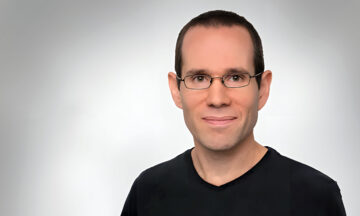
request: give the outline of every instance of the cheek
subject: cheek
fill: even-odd
[[[202,102],[202,98],[205,96],[201,94],[201,92],[196,93],[192,92],[193,93],[189,94],[184,93],[181,98],[181,103],[182,101],[184,119],[187,126],[190,130],[194,129],[195,127],[196,119],[199,118],[199,113],[202,111],[198,109],[202,108],[201,107]]]
[[[241,124],[243,124],[244,127],[249,128],[254,127],[257,121],[257,114],[258,100],[257,96],[258,96],[257,92],[251,91],[247,91],[247,92],[243,94],[239,94],[236,98],[236,100],[233,100],[234,104],[233,109],[235,109],[238,114],[239,115]],[[244,129],[243,127],[242,130]]]
[[[182,99],[183,107],[183,115],[186,127],[187,127],[191,134],[193,134],[193,136],[197,134],[195,116],[196,118],[196,115],[194,111],[194,105],[192,102],[194,101],[188,100],[190,101]]]
[[[253,90],[252,94],[249,94],[243,102],[245,103],[244,106],[245,108],[246,106],[246,113],[243,114],[246,116],[246,120],[251,127],[254,127],[256,123],[257,119],[258,111],[258,94],[257,90],[255,93]]]
[[[258,91],[250,88],[248,89],[244,89],[245,91],[240,92],[236,92],[236,94],[233,94],[233,102],[236,108],[240,111],[250,110],[257,109],[258,99]]]
[[[183,93],[182,91],[181,101],[183,108],[184,113],[189,114],[193,114],[195,111],[196,113],[197,106],[198,108],[200,103],[201,105],[201,98],[205,96],[202,94],[201,93],[203,92],[192,92],[184,91]]]

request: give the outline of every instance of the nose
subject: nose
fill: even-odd
[[[230,99],[228,95],[228,88],[223,85],[221,77],[216,77],[215,79],[214,77],[211,85],[208,89],[208,93],[206,101],[208,106],[218,108],[230,105],[231,100]]]

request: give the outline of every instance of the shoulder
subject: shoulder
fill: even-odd
[[[279,163],[277,164],[282,164],[281,167],[282,172],[286,173],[287,177],[289,181],[290,190],[295,194],[306,197],[310,196],[319,199],[327,197],[331,194],[340,194],[340,190],[336,181],[328,175],[313,167],[283,155],[273,149],[273,158]]]
[[[317,212],[320,215],[337,215],[346,215],[343,203],[340,189],[336,181],[322,172],[310,166],[303,163],[282,155],[277,152],[276,153],[279,159],[283,161],[283,163],[287,164],[290,183],[290,191],[293,209],[298,209],[295,211],[303,210],[300,212],[307,212],[301,215],[312,215],[313,212]]]
[[[330,185],[336,183],[333,179],[324,173],[313,167],[304,163],[298,161],[292,158],[283,155],[274,149],[269,148],[272,150],[274,156],[273,158],[277,160],[279,164],[280,163],[284,165],[283,167],[286,167],[290,178],[294,181],[299,184],[301,184],[304,186],[309,185],[320,187],[330,184]]]
[[[282,155],[278,153],[281,160],[285,161],[287,165],[290,182],[290,189],[293,202],[294,200],[294,204],[297,208],[306,209],[327,209],[333,209],[334,212],[344,212],[344,208],[342,202],[342,198],[341,194],[340,189],[336,181],[324,173],[313,167],[288,157]]]
[[[181,167],[186,165],[185,155],[188,150],[183,153],[167,161],[160,163],[149,168],[140,173],[133,183],[127,198],[125,202],[121,216],[130,215],[138,215],[139,206],[144,207],[144,200],[151,200],[155,197],[159,198],[164,195],[164,186],[167,190],[168,185],[174,182],[174,179],[181,179],[176,174]]]
[[[302,187],[304,189],[308,188],[313,190],[324,191],[328,190],[330,188],[334,188],[337,183],[336,182],[336,181],[329,176],[315,168],[311,166],[290,158],[283,156],[285,161],[286,160],[287,160],[289,165],[290,177],[295,187],[297,185]]]
[[[164,181],[172,179],[176,179],[185,169],[187,164],[186,163],[186,154],[189,153],[190,149],[189,149],[184,152],[171,159],[168,160],[155,165],[146,169],[140,173],[136,180],[138,183],[145,184],[158,184],[162,181]]]

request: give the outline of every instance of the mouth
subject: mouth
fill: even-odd
[[[236,118],[237,117],[231,116],[224,116],[220,117],[212,116],[205,116],[207,117],[203,117],[202,119],[209,124],[215,126],[225,126],[233,122]]]

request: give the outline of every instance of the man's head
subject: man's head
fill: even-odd
[[[263,71],[263,61],[260,59],[260,70],[254,63],[254,41],[253,37],[247,28],[242,25],[219,25],[221,24],[203,25],[198,24],[187,29],[183,36],[181,32],[179,37],[183,37],[177,45],[176,49],[181,53],[181,57],[177,56],[177,63],[181,64],[177,70],[178,76],[182,79],[187,76],[193,78],[193,74],[208,75],[212,77],[222,77],[227,74],[232,81],[238,80],[238,74],[246,72],[252,76],[256,74],[256,69],[263,73],[258,76],[262,80],[258,82],[254,79],[250,79],[248,85],[240,88],[229,88],[225,86],[220,78],[215,78],[208,89],[195,90],[187,88],[185,84],[177,78],[176,74],[171,72],[168,75],[170,89],[174,101],[177,106],[183,110],[185,122],[187,126],[194,138],[195,145],[213,151],[223,151],[230,150],[241,144],[253,140],[253,129],[256,123],[258,112],[265,104],[268,98],[272,74],[271,71]],[[209,17],[213,13],[218,17],[218,13],[228,14],[230,12],[222,12],[217,11],[205,13]],[[198,77],[193,81],[198,82],[204,81]],[[178,46],[180,42],[182,46]]]
[[[250,34],[252,40],[253,46],[253,62],[255,69],[255,74],[259,73],[264,71],[264,66],[263,51],[261,39],[253,25],[249,22],[243,17],[233,12],[218,10],[203,13],[189,21],[181,30],[178,36],[176,44],[175,57],[175,71],[180,78],[182,74],[183,58],[182,47],[184,38],[189,29],[193,28],[197,26],[212,27],[218,27],[225,26],[229,27],[234,26],[241,26],[245,28]],[[261,78],[260,76],[255,79],[260,87]],[[178,87],[180,87],[180,81],[178,81]]]

